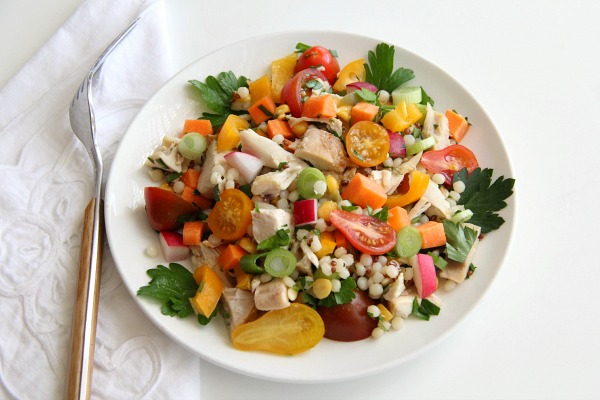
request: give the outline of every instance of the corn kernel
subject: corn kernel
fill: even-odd
[[[318,212],[318,216],[319,218],[323,218],[324,221],[329,222],[330,222],[330,214],[332,211],[337,209],[337,203],[334,202],[330,200],[326,201],[319,207]]]
[[[332,289],[332,284],[330,280],[325,278],[320,278],[315,280],[313,284],[312,289],[315,295],[319,299],[323,299],[327,297],[331,293]]]
[[[330,175],[326,175],[327,192],[328,194],[332,194],[335,192],[339,190],[339,184],[337,180],[337,179]]]
[[[247,237],[245,237],[239,240],[239,246],[249,253],[253,254],[257,252],[256,244],[255,244],[253,240]]]
[[[376,305],[378,307],[380,311],[380,315],[384,321],[391,321],[393,317],[392,313],[382,304],[380,303]]]
[[[351,117],[351,109],[352,107],[348,105],[343,105],[345,106],[339,106],[338,109],[337,115],[339,119],[345,122],[349,122]]]
[[[274,114],[277,119],[281,119],[285,118],[285,114],[290,113],[290,109],[288,105],[287,104],[284,104],[277,106],[274,111]]]
[[[302,137],[306,131],[308,127],[308,122],[306,121],[301,121],[291,126],[292,133],[293,132],[296,137]]]

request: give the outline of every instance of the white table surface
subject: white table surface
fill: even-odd
[[[597,379],[600,374],[600,301],[596,291],[600,277],[600,259],[596,250],[600,241],[598,207],[600,200],[600,178],[597,152],[600,147],[600,129],[597,122],[600,109],[600,1],[568,1],[438,2],[356,1],[252,2],[180,0],[167,0],[167,7],[172,44],[186,43],[190,51],[171,55],[174,65],[181,67],[214,49],[248,36],[284,30],[305,29],[341,30],[379,38],[404,46],[443,67],[478,98],[503,134],[513,162],[518,194],[518,223],[512,247],[499,276],[474,312],[444,342],[415,360],[379,375],[344,383],[301,386],[264,381],[242,376],[203,362],[201,399],[320,399],[331,398],[362,399],[366,396],[381,398],[484,398],[513,399],[532,398],[557,399],[600,398]],[[78,6],[79,0],[34,1],[30,0],[1,0],[0,13],[0,86],[4,85]]]

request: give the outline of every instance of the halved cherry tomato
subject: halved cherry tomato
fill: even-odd
[[[304,93],[311,90],[305,87],[306,83],[317,78],[321,79],[323,81],[327,80],[327,79],[320,70],[313,68],[308,68],[298,72],[289,80],[286,83],[283,87],[281,95],[281,104],[287,104],[290,108],[291,115],[297,118],[301,117],[303,105],[303,98],[309,93]]]
[[[181,218],[191,216],[196,214],[201,210],[189,202],[184,199],[170,190],[163,189],[159,187],[145,187],[144,191],[145,205],[147,218],[152,228],[157,231],[170,230],[174,230],[182,226],[186,218]]]
[[[330,213],[331,223],[339,230],[340,230],[352,245],[358,250],[364,253],[373,255],[386,253],[392,249],[396,242],[396,233],[390,225],[380,219],[366,215],[360,215],[341,210],[335,210]]]
[[[371,167],[380,164],[387,158],[390,147],[390,140],[386,129],[377,123],[370,121],[360,121],[353,125],[349,130],[346,136],[346,148],[349,156],[352,161],[357,164],[364,167]]]
[[[252,220],[251,213],[253,206],[252,202],[248,196],[238,189],[226,189],[220,195],[220,200],[217,201],[207,220],[209,228],[218,237],[225,240],[234,240],[239,239],[245,235]]]
[[[338,62],[334,55],[327,49],[321,46],[313,46],[300,55],[297,61],[294,72],[298,72],[310,68],[318,68],[323,67],[323,73],[330,84],[333,85],[337,77],[337,75],[340,71],[340,67]]]
[[[458,144],[452,145],[440,150],[432,151],[427,151],[423,153],[421,160],[422,165],[428,170],[433,173],[439,173],[445,176],[447,185],[451,185],[454,173],[459,171],[463,168],[467,168],[469,174],[479,166],[478,162],[474,153],[463,145]]]
[[[378,324],[377,319],[370,317],[367,312],[368,306],[376,304],[376,301],[368,296],[366,292],[359,290],[355,290],[356,297],[349,303],[327,307],[319,307],[317,311],[323,320],[325,327],[325,337],[332,340],[347,342],[361,340],[370,337],[373,330]]]

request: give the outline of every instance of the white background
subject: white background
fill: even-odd
[[[600,274],[598,205],[600,201],[600,175],[597,155],[600,144],[600,1],[505,1],[501,2],[367,1],[255,1],[250,2],[170,0],[166,1],[173,54],[168,54],[177,69],[213,50],[246,37],[280,30],[311,29],[337,30],[370,36],[403,46],[442,67],[472,92],[494,120],[508,149],[517,178],[518,220],[514,241],[506,262],[488,293],[465,322],[442,343],[415,360],[380,375],[345,383],[302,386],[267,382],[234,374],[204,362],[202,369],[202,399],[318,399],[327,398],[362,399],[366,396],[381,398],[530,398],[557,399],[600,398],[597,380],[600,375],[600,302],[597,291]],[[4,84],[65,20],[80,2],[75,0],[36,1],[30,0],[0,0],[0,85]]]

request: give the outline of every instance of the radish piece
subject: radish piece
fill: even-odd
[[[391,157],[406,157],[406,149],[404,137],[398,132],[393,132],[388,130],[388,134],[390,143],[389,153]]]
[[[437,290],[437,278],[433,258],[426,254],[417,254],[416,262],[412,262],[413,272],[413,280],[419,296],[421,298],[427,298]]]
[[[299,200],[294,203],[294,222],[296,226],[298,226],[317,223],[316,222],[318,218],[317,214],[318,206],[317,199],[308,199],[304,200]]]
[[[238,151],[232,151],[224,156],[226,160],[230,166],[236,168],[240,174],[246,181],[246,183],[252,182],[260,172],[264,165],[260,159],[250,154]]]
[[[189,255],[189,247],[183,244],[183,236],[178,233],[170,231],[160,231],[159,234],[159,239],[161,248],[166,260],[170,262],[185,260]]]
[[[378,88],[374,85],[370,83],[366,82],[354,82],[346,85],[346,90],[348,94],[357,90],[366,89],[374,93],[378,93]]]

